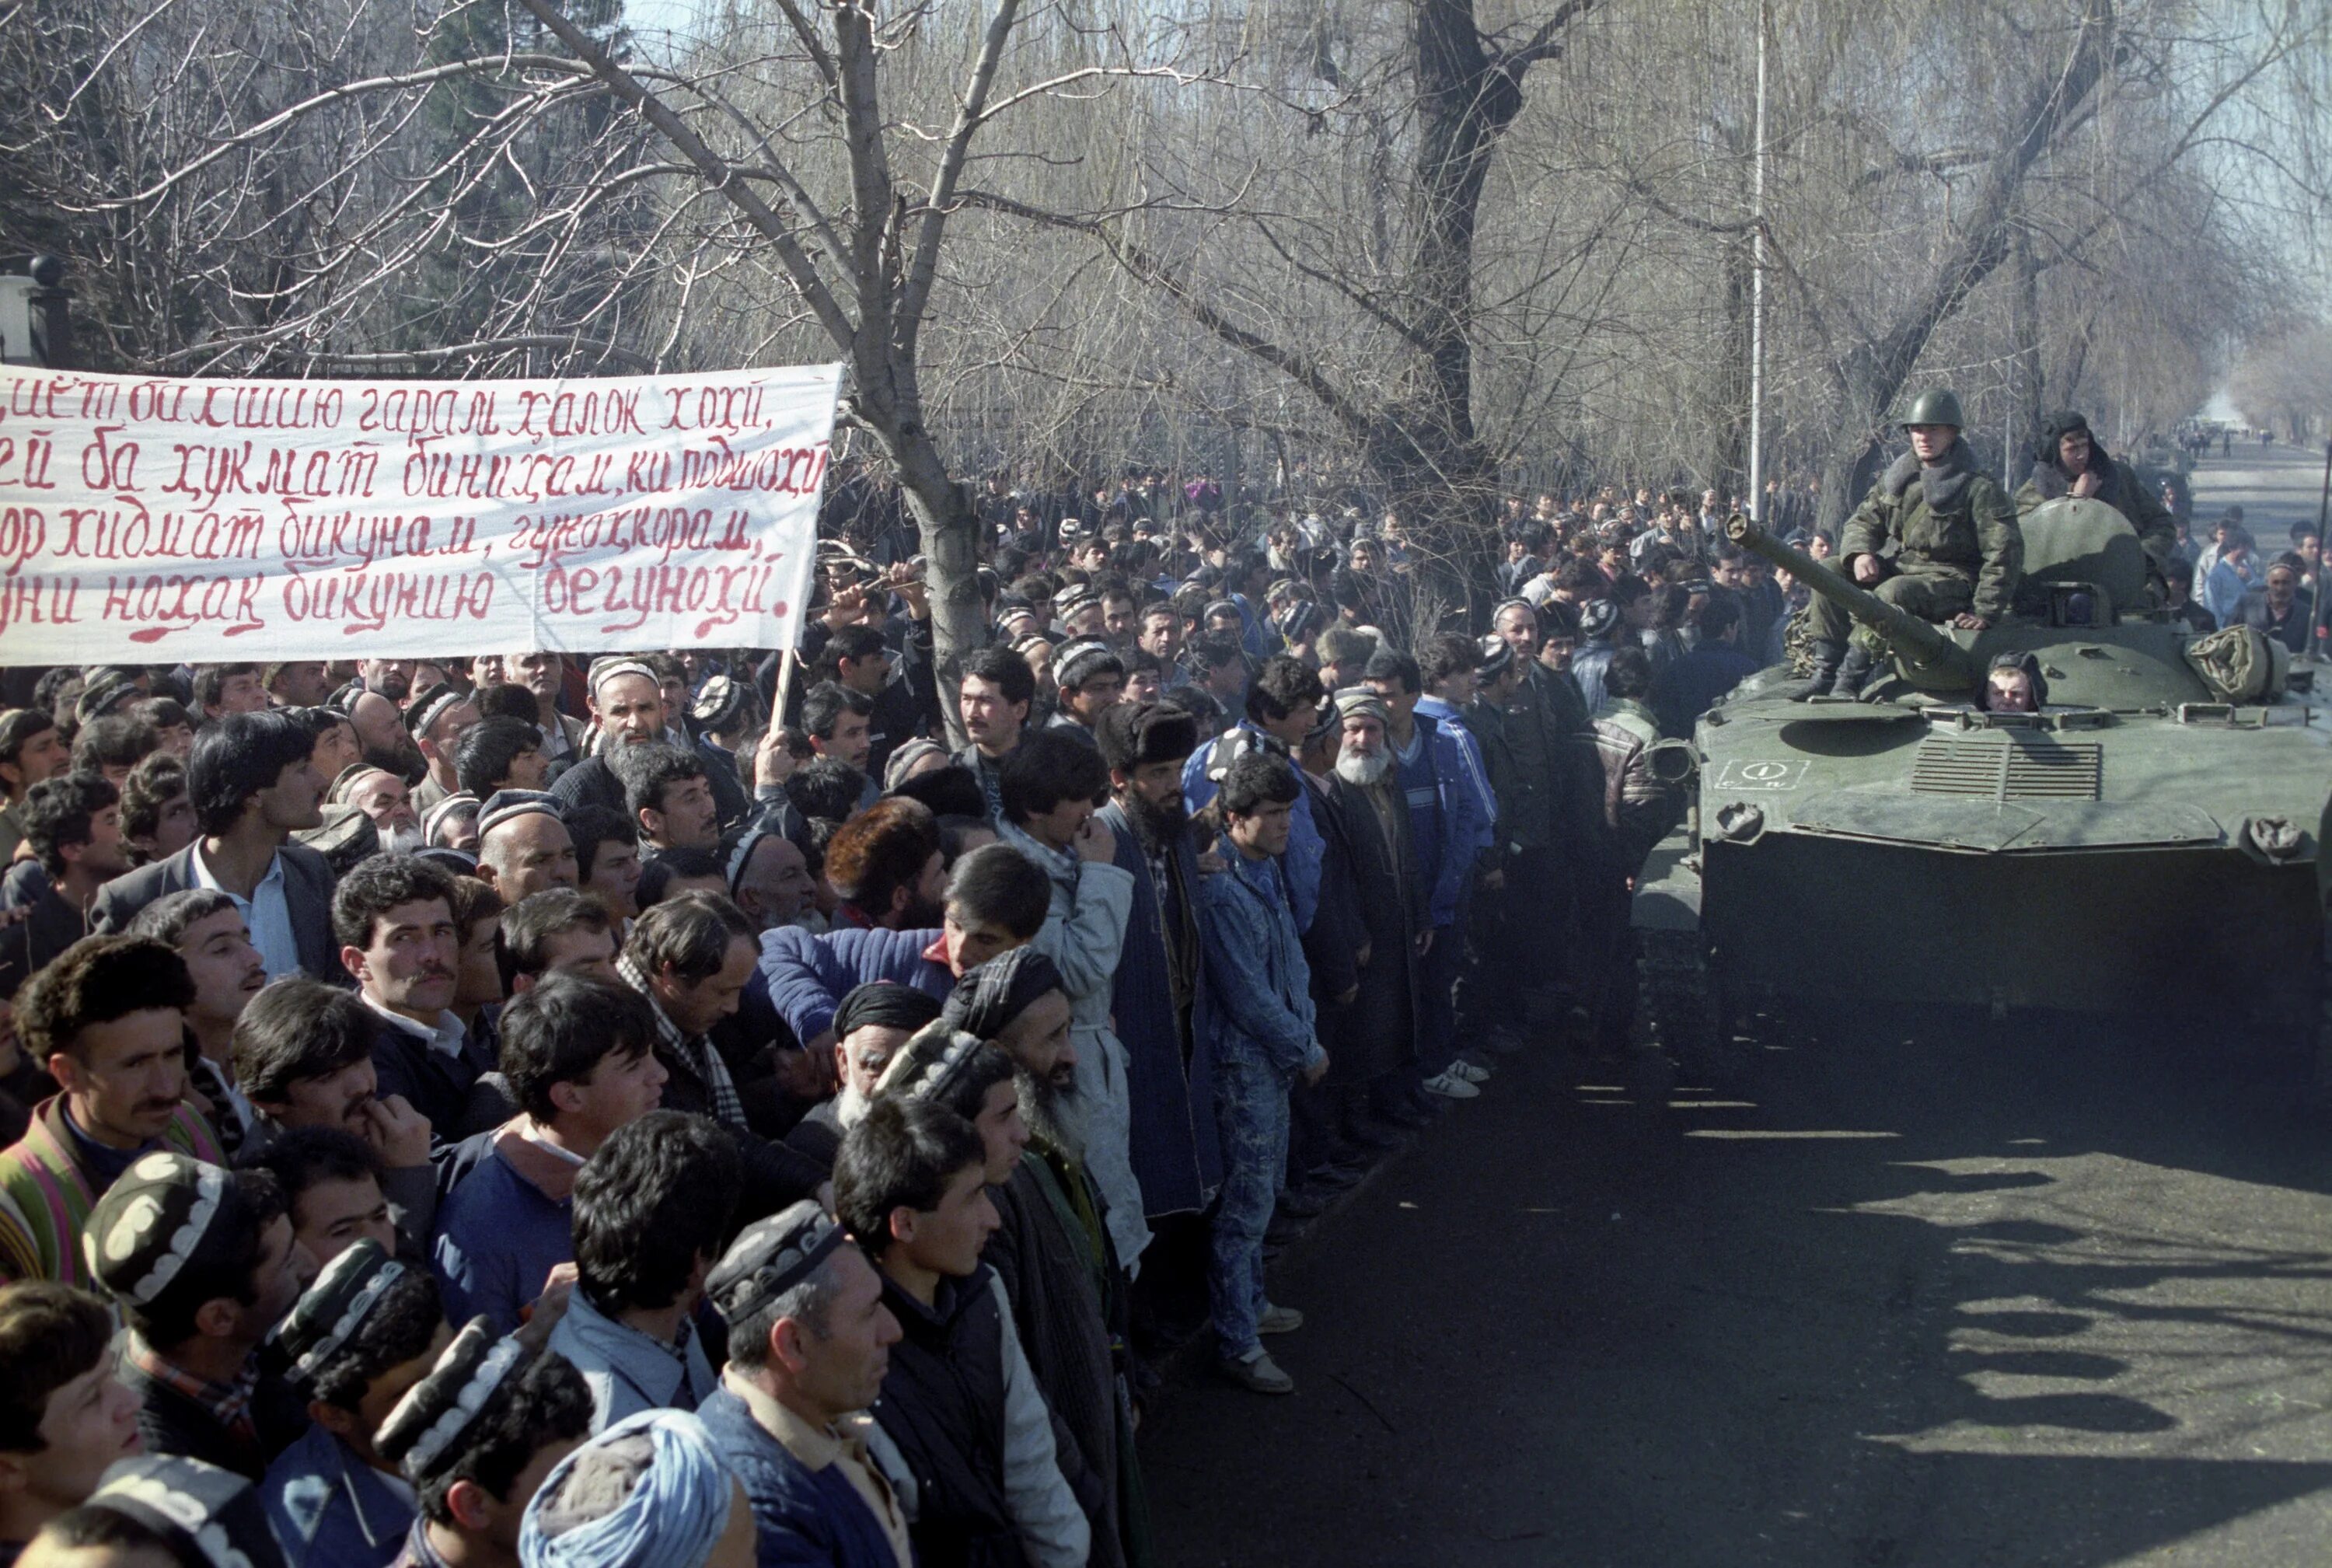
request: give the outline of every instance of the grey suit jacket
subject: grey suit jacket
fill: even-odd
[[[331,928],[332,875],[321,854],[304,846],[287,842],[277,851],[283,863],[286,902],[297,944],[301,970],[311,978],[342,986],[349,984]],[[176,854],[114,879],[100,888],[91,910],[91,929],[97,933],[123,932],[141,910],[167,894],[198,885],[193,870],[194,844]]]

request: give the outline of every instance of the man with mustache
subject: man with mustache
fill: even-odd
[[[666,741],[666,717],[659,676],[645,664],[633,659],[609,659],[596,664],[590,675],[589,703],[599,731],[595,753],[560,773],[550,790],[565,808],[596,803],[623,814],[626,808],[626,788],[606,758],[616,749]]]
[[[44,1066],[61,1091],[37,1105],[24,1136],[0,1154],[0,1280],[45,1278],[80,1286],[91,1283],[81,1232],[100,1198],[142,1155],[167,1149],[215,1163],[225,1159],[208,1123],[185,1101],[183,1012],[194,997],[184,961],[163,943],[127,934],[83,938],[28,981],[14,999],[14,1022],[23,1051]]]
[[[430,862],[408,856],[380,855],[362,862],[339,884],[333,898],[333,925],[346,972],[356,980],[359,998],[382,1021],[372,1055],[383,1095],[400,1095],[444,1136],[458,1135],[472,1086],[491,1066],[453,1008],[461,946],[452,911],[451,875]]]
[[[785,1135],[787,1144],[830,1169],[843,1134],[862,1117],[885,1069],[911,1037],[938,1018],[942,1003],[925,992],[895,981],[875,980],[856,987],[845,996],[833,1016],[836,1065],[840,1087],[836,1095],[815,1106]]]

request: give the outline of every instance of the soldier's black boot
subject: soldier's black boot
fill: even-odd
[[[1836,680],[1832,689],[1834,694],[1848,697],[1859,697],[1863,685],[1871,674],[1874,662],[1870,653],[1858,643],[1849,645],[1839,667]]]
[[[1802,694],[1808,698],[1830,694],[1836,681],[1846,649],[1837,642],[1817,640],[1811,644],[1811,674]]]

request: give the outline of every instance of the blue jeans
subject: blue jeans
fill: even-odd
[[[1464,967],[1470,915],[1474,901],[1474,886],[1470,875],[1460,892],[1452,925],[1435,930],[1433,946],[1418,968],[1416,1069],[1419,1082],[1437,1076],[1448,1067],[1458,1054],[1454,989]]]
[[[1215,1066],[1215,1103],[1224,1154],[1224,1179],[1212,1231],[1209,1288],[1210,1311],[1224,1357],[1239,1360],[1261,1347],[1257,1323],[1266,1303],[1263,1272],[1263,1243],[1285,1171],[1289,1137],[1289,1090],[1287,1079],[1276,1067],[1248,1061],[1219,1059]]]

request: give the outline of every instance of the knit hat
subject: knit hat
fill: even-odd
[[[378,1241],[359,1239],[332,1258],[277,1327],[272,1336],[290,1363],[290,1376],[306,1384],[351,1341],[396,1281],[408,1272],[406,1265],[389,1257]]]
[[[457,791],[444,798],[422,816],[420,826],[425,845],[435,842],[439,826],[465,810],[483,816],[483,804],[476,795],[464,791]]]
[[[1317,635],[1325,626],[1325,614],[1317,604],[1308,600],[1299,600],[1289,605],[1277,618],[1276,626],[1282,638],[1292,646],[1305,642]]]
[[[848,1238],[814,1200],[804,1200],[745,1228],[706,1278],[706,1297],[731,1329],[811,1276]]]
[[[886,790],[897,789],[909,776],[910,770],[926,758],[935,756],[945,758],[947,754],[945,748],[929,739],[914,738],[903,742],[891,754],[884,766],[883,786]]]
[[[211,1568],[282,1568],[283,1559],[272,1533],[262,1497],[249,1479],[234,1471],[181,1456],[141,1455],[119,1460],[109,1468],[85,1506],[123,1516],[165,1538],[180,1564],[205,1563]]]
[[[481,839],[495,827],[525,815],[539,813],[563,819],[562,805],[558,798],[547,792],[512,789],[497,790],[483,803],[479,819]]]
[[[427,1480],[456,1448],[462,1435],[481,1418],[497,1391],[530,1361],[524,1346],[514,1337],[497,1336],[488,1318],[478,1315],[461,1330],[427,1374],[406,1393],[383,1421],[374,1439],[377,1451],[397,1465],[407,1480],[417,1486]]]
[[[1371,718],[1381,725],[1390,725],[1390,711],[1381,696],[1371,688],[1362,685],[1343,688],[1334,693],[1333,701],[1339,719],[1347,721],[1355,717]]]
[[[1106,673],[1114,673],[1122,679],[1124,674],[1123,659],[1112,645],[1101,639],[1082,639],[1067,644],[1056,652],[1052,670],[1056,686],[1065,691],[1079,689],[1088,680]]]
[[[84,1229],[83,1242],[88,1269],[117,1300],[139,1307],[150,1305],[221,1227],[221,1216],[236,1210],[229,1171],[175,1152],[156,1152],[138,1159],[96,1204]]]
[[[449,683],[441,682],[433,685],[412,699],[406,712],[405,721],[408,732],[417,739],[425,735],[433,724],[447,712],[465,700],[467,695]]]

